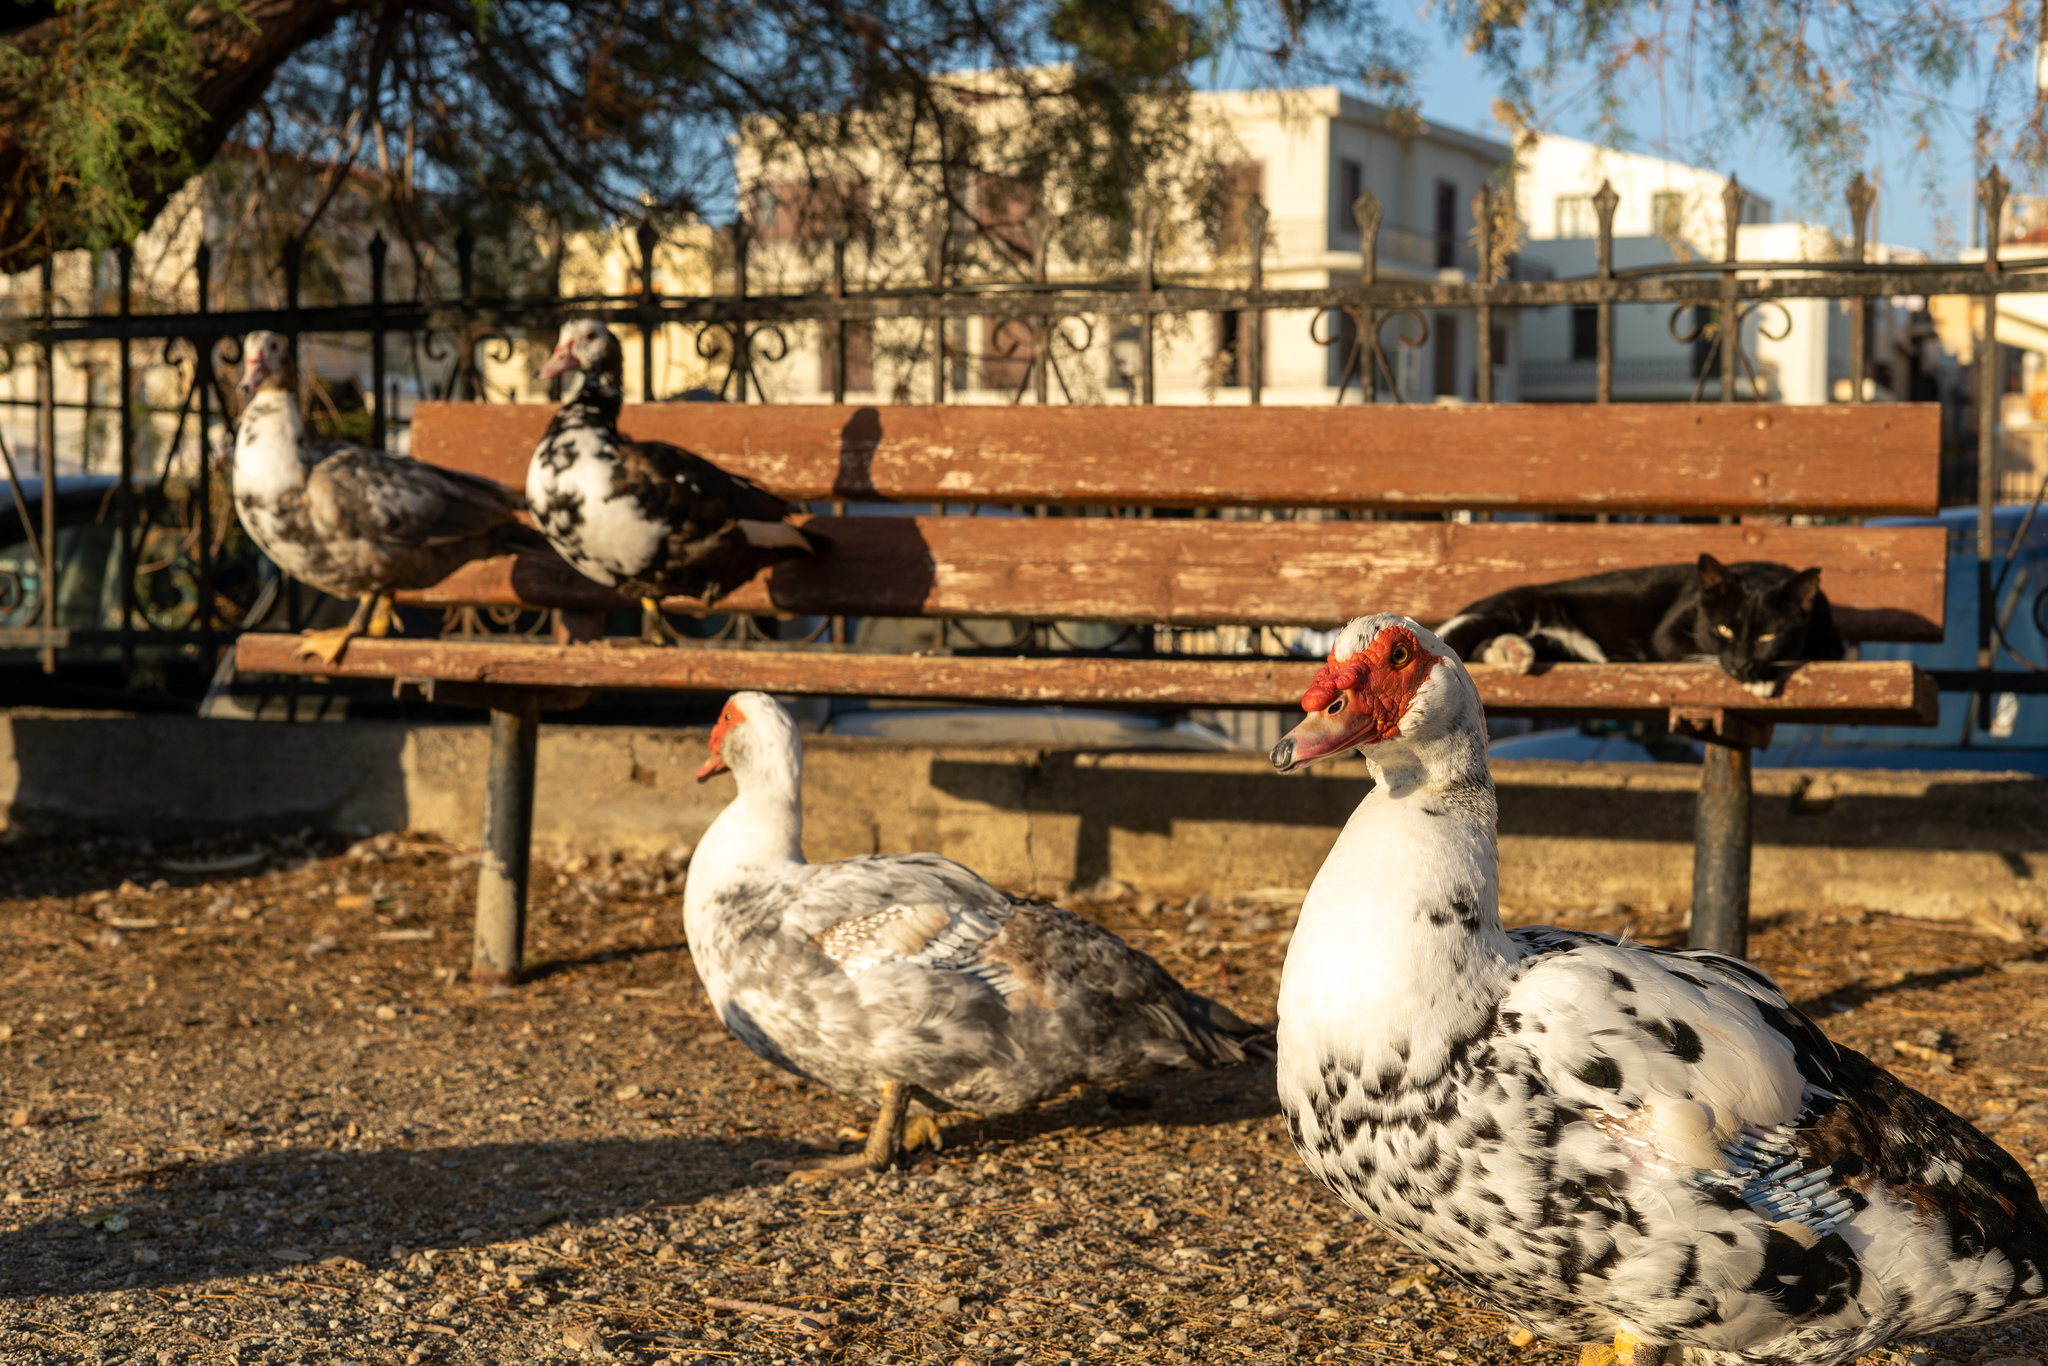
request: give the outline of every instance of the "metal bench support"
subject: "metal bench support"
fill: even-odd
[[[1705,753],[1695,817],[1695,854],[1689,946],[1746,958],[1753,835],[1752,749],[1769,744],[1771,725],[1721,709],[1672,709],[1671,730],[1705,741]]]
[[[494,708],[490,714],[490,748],[483,818],[483,847],[478,886],[471,981],[480,986],[511,986],[519,981],[523,966],[539,714],[537,701],[517,698],[527,704],[513,709]]]
[[[483,851],[479,874],[471,978],[476,985],[493,988],[515,986],[522,974],[539,720],[544,711],[573,710],[588,701],[588,689],[463,683],[401,675],[394,679],[394,695],[400,699],[490,710],[490,747],[483,818]]]

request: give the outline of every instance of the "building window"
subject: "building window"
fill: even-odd
[[[1451,313],[1436,313],[1433,322],[1435,334],[1434,363],[1434,393],[1438,396],[1455,396],[1458,391],[1458,315]]]
[[[1241,251],[1247,247],[1245,213],[1253,200],[1262,194],[1263,178],[1263,163],[1247,162],[1218,167],[1217,202],[1219,220],[1217,227],[1217,240],[1220,250],[1225,253]]]
[[[1436,185],[1434,234],[1436,249],[1436,264],[1439,269],[1453,267],[1456,263],[1456,241],[1455,234],[1457,189],[1453,182],[1439,180]]]
[[[981,230],[1006,255],[1018,263],[1032,260],[1032,218],[1040,203],[1039,187],[1023,180],[1009,177],[984,176],[977,185],[977,218]]]
[[[1033,355],[1033,329],[1027,321],[1015,318],[987,317],[984,321],[984,348],[981,367],[981,388],[1014,394],[1022,388],[1029,374]]]
[[[851,392],[866,392],[874,389],[873,345],[874,334],[872,321],[850,321],[845,324],[846,350],[846,391]],[[830,394],[833,389],[833,354],[836,343],[833,325],[828,322],[821,325],[819,392]]]
[[[1597,360],[1598,320],[1598,309],[1592,306],[1576,306],[1571,309],[1571,343],[1570,358],[1575,361]]]
[[[1342,234],[1357,234],[1359,230],[1353,207],[1364,193],[1364,168],[1362,163],[1353,159],[1344,159],[1339,162],[1338,200],[1334,208],[1336,230]]]
[[[1651,197],[1651,221],[1653,234],[1667,240],[1674,240],[1680,237],[1684,226],[1685,210],[1683,194],[1673,191],[1655,192]]]
[[[1216,345],[1212,367],[1214,382],[1221,387],[1247,387],[1250,377],[1249,327],[1245,324],[1249,314],[1237,312],[1216,313]],[[1263,385],[1265,347],[1260,347],[1261,381]]]
[[[1555,236],[1560,239],[1581,238],[1597,237],[1597,215],[1592,195],[1559,195],[1555,201]]]
[[[779,182],[757,186],[752,197],[752,237],[762,244],[799,242],[822,243],[830,239],[836,223],[844,221],[850,237],[865,240],[873,235],[865,184],[852,180],[810,182]]]

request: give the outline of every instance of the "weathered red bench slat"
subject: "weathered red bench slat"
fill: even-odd
[[[1931,404],[1805,407],[1689,404],[1557,405],[1291,407],[652,405],[628,406],[621,425],[632,436],[680,444],[788,498],[1083,505],[1138,505],[1713,514],[1773,512],[1853,516],[1930,513],[1938,503],[1939,408]],[[413,414],[412,455],[523,487],[529,457],[555,411],[551,405],[420,404]]]
[[[575,646],[452,640],[355,640],[336,666],[292,656],[295,637],[257,633],[240,638],[236,666],[248,670],[361,678],[432,679],[475,685],[720,692],[748,689],[803,695],[1166,707],[1293,707],[1307,688],[1319,663],[1288,659],[1135,659],[1101,656],[1030,658],[654,647],[604,644]],[[1807,664],[1791,677],[1779,697],[1757,698],[1710,664],[1556,665],[1526,676],[1483,665],[1471,669],[1489,713],[1662,718],[1672,709],[1737,709],[1761,721],[1920,725],[1934,720],[1936,700],[1931,680],[1907,663]]]
[[[1132,621],[1178,625],[1261,624],[1336,625],[1365,610],[1396,610],[1434,624],[1479,597],[1513,586],[1626,567],[1691,559],[1703,550],[1727,560],[1763,559],[1823,567],[1823,587],[1850,639],[1939,640],[1944,625],[1946,533],[1939,527],[1870,528],[1725,525],[1393,522],[1289,522],[1083,518],[846,518],[804,519],[827,550],[814,560],[780,565],[716,603],[720,612]],[[532,604],[574,608],[629,606],[572,573],[502,557],[470,565],[435,587],[403,598],[418,604]],[[702,611],[703,603],[678,598],[676,611]]]

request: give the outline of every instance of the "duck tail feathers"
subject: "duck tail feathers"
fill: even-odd
[[[1197,1053],[1209,1067],[1233,1066],[1249,1060],[1272,1060],[1275,1055],[1274,1031],[1271,1026],[1251,1024],[1222,1004],[1195,992],[1183,989],[1180,1016],[1188,1027]]]

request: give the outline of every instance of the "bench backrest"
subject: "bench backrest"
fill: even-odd
[[[721,601],[721,611],[1142,621],[1176,624],[1334,624],[1369,606],[1441,621],[1470,600],[1510,586],[1698,555],[1816,565],[1850,639],[1936,640],[1942,636],[1946,555],[1942,529],[1766,524],[1769,513],[1845,518],[1935,511],[1940,417],[1934,404],[1801,407],[1730,405],[1500,405],[1488,407],[860,407],[678,404],[629,406],[620,425],[633,436],[680,444],[790,499],[950,504],[1739,515],[1742,525],[1256,520],[1222,518],[818,517],[806,523],[832,550],[818,561],[785,564]],[[413,455],[517,485],[554,409],[544,405],[422,404],[414,415]],[[499,561],[474,566],[412,601],[610,606],[618,601],[577,577]]]

